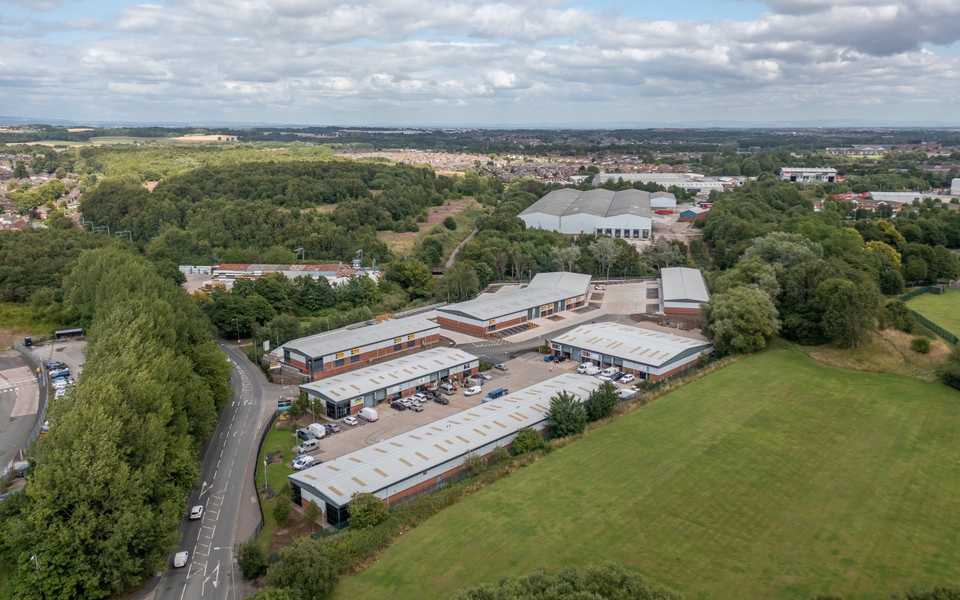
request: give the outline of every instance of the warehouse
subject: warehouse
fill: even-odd
[[[702,273],[697,269],[677,267],[661,269],[660,288],[660,293],[663,303],[663,312],[667,314],[701,314],[700,304],[709,302],[710,298]]]
[[[321,402],[324,407],[323,414],[332,419],[339,419],[358,412],[364,407],[371,407],[435,387],[451,378],[473,376],[478,371],[479,359],[471,354],[450,348],[434,348],[347,373],[303,384],[299,388],[310,400]]]
[[[836,168],[828,168],[796,167],[782,167],[780,172],[779,179],[783,181],[788,181],[800,183],[821,182],[835,182],[837,174]]]
[[[364,326],[343,328],[302,338],[283,344],[283,363],[286,367],[295,369],[312,380],[318,380],[356,369],[385,358],[432,347],[439,343],[439,325],[420,317],[410,317]]]
[[[457,474],[466,456],[472,454],[487,456],[498,446],[508,449],[519,428],[527,427],[543,432],[547,429],[546,413],[552,397],[565,390],[583,402],[601,382],[595,378],[569,373],[548,380],[369,446],[288,476],[294,490],[293,501],[301,506],[313,501],[322,509],[329,524],[337,525],[349,519],[348,503],[355,492],[369,492],[389,502],[396,502],[424,492]]]
[[[616,323],[605,323],[583,325],[551,339],[550,343],[553,355],[562,356],[578,362],[590,362],[602,368],[613,366],[644,379],[656,381],[678,374],[696,365],[701,354],[711,355],[714,349],[710,342]]]
[[[481,336],[491,335],[500,330],[521,324],[533,319],[548,316],[558,312],[579,308],[585,304],[589,290],[591,275],[566,272],[538,273],[526,288],[484,296],[468,301],[436,308],[437,323],[443,327]]]
[[[567,188],[551,191],[518,215],[528,228],[533,228],[554,231],[569,235],[592,234],[603,234],[619,238],[649,238],[652,226],[651,198],[663,202],[672,198],[675,206],[676,198],[667,192],[649,192],[631,189],[615,192],[604,189],[593,189],[585,192]]]

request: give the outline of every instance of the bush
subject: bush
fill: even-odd
[[[389,515],[389,509],[385,502],[371,493],[357,492],[352,495],[349,505],[349,522],[350,526],[356,529],[362,529],[375,526],[386,520]]]
[[[488,465],[486,459],[474,453],[470,453],[465,458],[461,468],[462,470],[467,476],[472,477],[481,474],[487,469]]]
[[[452,231],[457,229],[457,224],[455,220],[452,216],[448,216],[443,220],[443,224],[445,228]]]
[[[277,495],[277,498],[272,513],[275,520],[278,525],[283,526],[288,521],[291,512],[290,503],[290,498],[284,494]]]
[[[930,352],[931,346],[930,340],[925,337],[919,336],[913,338],[911,342],[911,347],[914,351],[922,354],[926,354]]]
[[[616,386],[611,382],[605,381],[593,392],[590,395],[584,404],[588,421],[593,422],[611,416],[616,405],[619,401],[619,394]]]
[[[504,448],[498,445],[491,453],[490,458],[490,462],[494,465],[500,464],[506,461],[510,458],[509,452]]]
[[[513,448],[517,454],[524,454],[545,448],[546,443],[542,436],[536,431],[528,427],[524,427],[519,430],[513,441]]]
[[[950,355],[946,364],[940,369],[940,377],[942,382],[949,387],[960,390],[960,347],[955,347]]]
[[[551,398],[547,419],[550,424],[553,434],[559,437],[566,437],[584,432],[587,421],[587,413],[582,403],[578,399],[562,390],[558,395]]]
[[[338,576],[335,564],[329,553],[328,548],[323,543],[307,537],[302,537],[294,540],[293,544],[280,551],[280,561],[269,568],[266,580],[269,586],[279,588],[288,588],[293,592],[290,596],[313,600],[325,597],[331,592],[338,581]]]
[[[268,565],[266,553],[263,547],[252,539],[244,543],[238,545],[235,550],[238,564],[244,579],[251,580],[257,579],[266,573]]]
[[[320,509],[316,502],[311,500],[305,508],[303,514],[304,522],[308,525],[314,525],[320,514]]]

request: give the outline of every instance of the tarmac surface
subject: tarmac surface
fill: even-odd
[[[46,398],[45,393],[38,384],[34,371],[18,351],[12,350],[0,353],[0,474],[12,469],[15,462],[24,460],[24,454],[30,434],[37,425],[41,403],[41,392],[45,403]],[[18,489],[21,480],[11,480],[13,490]]]

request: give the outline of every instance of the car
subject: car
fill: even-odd
[[[594,288],[595,290],[602,291],[606,289],[606,286],[603,284],[598,284],[594,286]]]
[[[325,425],[328,434],[341,432],[339,426],[335,423],[329,423]]]
[[[494,365],[495,369],[503,371],[507,371],[508,369],[507,365],[506,365],[502,363],[499,363]]]
[[[351,426],[356,426],[358,425],[358,421],[356,417],[352,416],[349,416],[343,419],[344,424]]]
[[[316,439],[317,435],[308,428],[302,428],[297,431],[297,436],[299,440],[305,441],[313,439]]]
[[[406,410],[407,406],[401,401],[396,401],[391,403],[390,407],[396,410],[401,411]]]
[[[61,370],[50,371],[48,376],[52,379],[62,378],[66,378],[70,376],[70,371],[67,369],[59,369]]]
[[[397,401],[402,404],[406,407],[409,408],[414,402],[414,400],[410,398],[404,398]]]
[[[480,386],[472,386],[464,391],[464,395],[466,396],[470,396],[475,395],[481,393],[482,389]]]
[[[290,464],[296,470],[302,470],[322,463],[323,462],[309,455],[301,455]]]
[[[482,372],[477,374],[477,376],[485,380],[491,380],[493,375],[489,375],[491,374],[484,372]]]
[[[423,405],[419,403],[413,403],[409,408],[415,412],[419,412],[423,411]]]
[[[557,363],[561,363],[567,360],[568,359],[564,356],[562,355],[558,355],[555,360]]]
[[[602,381],[611,381],[612,377],[610,375],[600,374],[601,375],[597,375],[597,378]]]
[[[173,564],[174,568],[180,568],[185,567],[188,561],[189,557],[189,551],[182,551],[181,552],[177,552],[174,556]]]
[[[448,405],[449,401],[446,397],[441,395],[438,395],[433,398],[433,401],[439,404],[444,405]]]
[[[618,382],[627,374],[622,372],[618,372],[611,376],[611,380],[615,382]]]
[[[432,391],[429,391],[425,393],[426,400],[431,400],[435,398],[438,394]]]
[[[409,398],[413,401],[422,401],[426,399],[426,395],[422,393],[419,392],[414,394]]]
[[[619,383],[623,384],[627,384],[632,382],[635,380],[635,376],[632,374],[627,373],[629,374],[624,374],[624,375],[619,381]]]
[[[45,364],[48,371],[49,370],[55,370],[68,369],[67,365],[59,361],[52,361]]]
[[[552,354],[547,354],[544,358],[544,362],[552,362],[554,361],[556,357]]]
[[[197,520],[202,518],[204,510],[204,507],[201,505],[196,505],[191,508],[189,515],[189,520]]]

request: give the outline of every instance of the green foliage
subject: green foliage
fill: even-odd
[[[521,455],[543,449],[547,446],[545,441],[540,433],[528,427],[522,427],[517,433],[512,443],[512,447],[516,454]]]
[[[320,509],[315,501],[311,500],[304,509],[303,514],[304,522],[309,525],[313,526],[320,515]]]
[[[496,446],[491,453],[490,458],[490,464],[497,465],[506,462],[510,457],[509,451],[504,448],[500,446]]]
[[[470,453],[465,457],[460,469],[469,477],[477,476],[487,470],[489,464],[485,458],[474,453]]]
[[[276,523],[280,526],[285,525],[289,519],[291,514],[291,494],[289,486],[284,486],[277,495],[272,514]]]
[[[846,279],[827,279],[816,288],[815,301],[821,309],[822,329],[827,337],[842,347],[858,347],[867,328],[872,328],[883,300],[876,285],[870,280],[863,281],[858,285]]]
[[[448,216],[443,220],[443,224],[445,228],[452,231],[457,229],[457,225],[456,221],[452,216]]]
[[[426,297],[432,293],[434,283],[430,268],[419,260],[412,258],[391,263],[386,270],[386,276],[388,280],[397,284],[406,292],[413,297]]]
[[[373,494],[364,492],[356,492],[351,497],[349,505],[349,522],[351,527],[358,529],[376,526],[385,520],[389,515],[389,508],[385,502]]]
[[[628,571],[619,563],[607,562],[600,565],[588,565],[582,568],[571,566],[551,576],[543,567],[524,577],[502,577],[495,585],[485,584],[456,593],[454,599],[459,600],[619,600],[679,600],[683,597],[678,593],[659,585],[647,582],[641,574]]]
[[[960,588],[954,586],[946,587],[937,586],[928,591],[912,591],[902,594],[895,594],[890,597],[890,600],[960,600]]]
[[[609,381],[604,381],[598,388],[591,393],[583,405],[589,422],[597,421],[608,417],[612,415],[614,409],[619,401],[619,393],[616,385]]]
[[[907,333],[912,333],[915,323],[913,317],[905,303],[899,300],[890,300],[884,306],[880,314],[881,324],[882,327],[893,327]]]
[[[946,385],[955,389],[960,390],[960,347],[954,347],[951,352],[945,365],[940,368],[940,379]]]
[[[756,285],[741,285],[733,288],[726,292],[715,294],[707,304],[703,305],[706,331],[713,341],[716,349],[722,355],[754,352],[764,348],[768,339],[778,332],[780,325],[777,316],[777,310],[767,294]]]
[[[271,588],[269,587],[260,589],[255,595],[251,597],[251,600],[299,600],[300,597],[297,592],[288,588]]]
[[[574,396],[564,391],[562,391],[555,396],[551,398],[547,418],[553,434],[558,437],[566,437],[582,433],[585,428],[588,419],[586,410],[581,402]]]
[[[268,565],[266,551],[255,539],[251,539],[246,542],[237,545],[235,551],[237,563],[244,579],[250,580],[254,580],[262,576],[266,573]]]
[[[927,354],[930,352],[931,346],[930,340],[928,338],[921,336],[916,336],[911,341],[911,348],[916,352],[923,354]]]
[[[479,292],[479,280],[475,269],[464,262],[456,262],[453,266],[447,269],[437,285],[437,295],[439,299],[451,301],[462,301],[471,299]]]
[[[12,173],[12,178],[17,179],[24,179],[30,177],[26,167],[26,164],[18,160]]]
[[[41,309],[57,304],[50,312],[59,313],[61,309],[62,297],[57,290],[61,287],[63,277],[68,273],[83,250],[97,248],[110,244],[119,246],[120,242],[110,240],[107,236],[95,235],[76,229],[31,229],[19,232],[0,231],[0,291],[5,302],[27,302],[40,288],[48,288],[52,291],[48,301]]]
[[[307,537],[302,537],[294,540],[291,545],[281,550],[279,562],[270,566],[267,572],[266,581],[270,587],[287,588],[291,591],[290,596],[304,600],[318,600],[330,595],[339,579],[334,561],[325,544]]]
[[[672,243],[661,239],[654,244],[646,247],[642,253],[642,258],[658,269],[667,267],[682,266],[686,261],[686,248],[681,249],[678,245]]]

